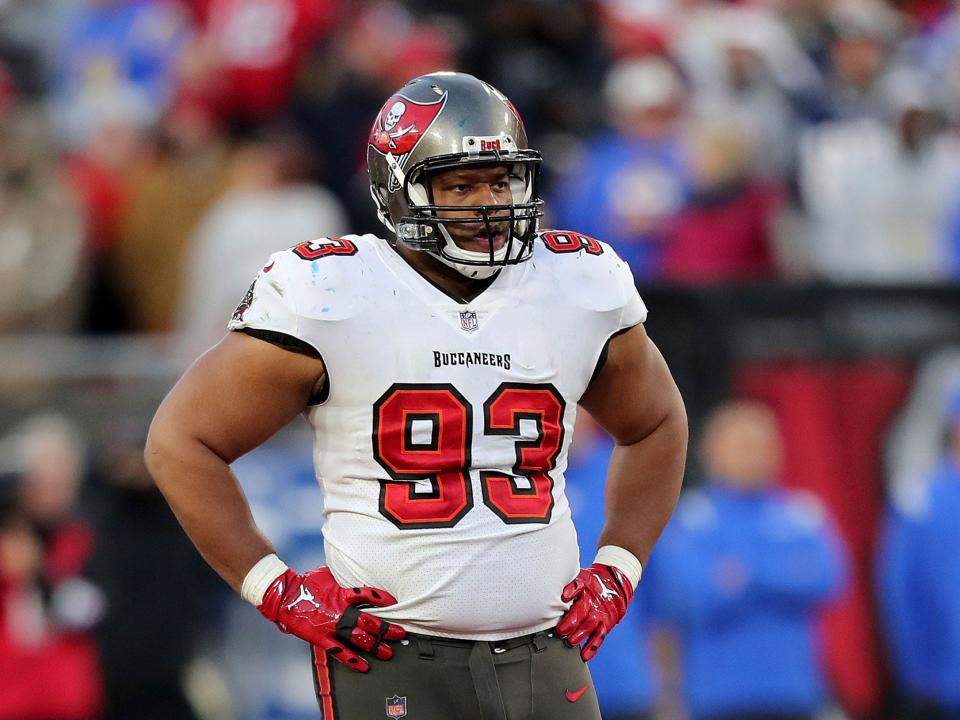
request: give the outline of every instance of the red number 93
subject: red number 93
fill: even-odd
[[[470,479],[473,411],[466,399],[451,384],[395,384],[374,404],[373,456],[392,479],[381,481],[380,512],[401,529],[452,527],[474,506]],[[548,523],[554,505],[553,492],[554,480],[548,473],[554,469],[564,439],[563,418],[565,404],[559,392],[550,384],[503,383],[483,405],[485,436],[520,436],[522,420],[533,421],[538,435],[532,440],[514,440],[516,459],[512,474],[484,470],[480,475],[484,503],[506,523]]]

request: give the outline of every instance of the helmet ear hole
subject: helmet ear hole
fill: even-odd
[[[528,182],[523,178],[511,174],[509,181],[513,203],[524,203],[529,200],[530,186]]]
[[[419,206],[427,206],[431,204],[429,198],[425,185],[421,182],[412,182],[408,184],[408,195],[413,204]]]
[[[379,220],[392,232],[395,230],[394,225],[390,217],[387,203],[381,199],[386,195],[382,187],[371,185],[370,188],[371,195],[375,203]]]

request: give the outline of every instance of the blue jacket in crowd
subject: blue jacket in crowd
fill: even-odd
[[[822,676],[814,619],[818,609],[843,587],[846,571],[845,551],[822,505],[810,495],[775,489],[742,492],[719,484],[686,493],[652,556],[643,585],[651,594],[655,619],[678,631],[682,646],[685,700],[693,718],[742,712],[777,712],[812,713],[824,707],[828,696]]]
[[[878,558],[878,597],[895,673],[902,690],[914,700],[932,701],[945,710],[960,712],[960,519],[960,463],[946,458],[930,475],[917,497],[888,513],[886,529]]]
[[[82,141],[97,121],[121,113],[125,119],[139,124],[155,120],[171,100],[176,89],[177,65],[189,33],[186,17],[175,5],[144,0],[124,0],[111,3],[74,3],[65,13],[65,27],[57,45],[57,56],[52,79],[51,97],[58,129],[69,143]],[[108,90],[114,94],[100,95]]]
[[[691,171],[680,141],[674,137],[655,141],[627,138],[611,131],[595,137],[584,144],[576,169],[561,181],[550,199],[554,227],[571,228],[610,243],[640,279],[658,276],[667,239],[668,224],[687,204],[692,186]],[[630,226],[629,216],[645,219],[649,226],[644,229]]]
[[[649,654],[649,645],[641,597],[637,592],[625,617],[607,637],[599,652],[589,664],[604,718],[630,715],[651,710],[655,701],[654,685]],[[586,566],[593,562],[604,519],[604,491],[607,468],[612,450],[612,443],[604,438],[582,455],[574,455],[566,472],[566,493],[570,502],[577,531],[582,566]]]

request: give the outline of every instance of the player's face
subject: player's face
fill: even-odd
[[[478,222],[483,216],[481,211],[469,208],[493,205],[510,205],[513,201],[508,170],[504,165],[447,170],[438,172],[431,177],[432,200],[436,205],[464,207],[464,211],[454,210],[438,211],[438,216],[447,219],[467,218],[474,222],[450,223],[446,225],[454,242],[463,250],[485,253],[501,249],[506,244],[510,230],[510,221],[497,218],[509,217],[509,210],[501,210],[491,213],[490,223]]]

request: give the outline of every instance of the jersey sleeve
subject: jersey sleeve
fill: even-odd
[[[624,330],[645,322],[647,318],[648,310],[637,289],[634,277],[628,264],[619,257],[611,247],[610,252],[616,259],[616,267],[620,276],[619,280],[624,286],[625,301],[622,306],[618,330]]]
[[[289,250],[272,254],[267,263],[258,273],[228,323],[228,329],[232,331],[250,330],[259,330],[286,335],[308,342],[300,333],[300,319],[296,308],[287,265],[289,261]]]
[[[570,302],[584,309],[605,315],[604,322],[612,332],[618,332],[644,322],[647,316],[647,309],[637,290],[631,269],[609,244],[572,231],[547,230],[541,233],[540,239],[544,246],[545,256],[554,260],[552,271],[559,290]]]
[[[353,235],[333,238],[319,238],[273,254],[257,275],[228,324],[228,329],[236,331],[258,331],[253,334],[285,347],[289,345],[303,349],[303,343],[319,353],[328,340],[329,325],[353,317],[362,310],[368,299],[364,275],[370,271],[359,248],[366,240]],[[286,338],[294,338],[289,344]]]

